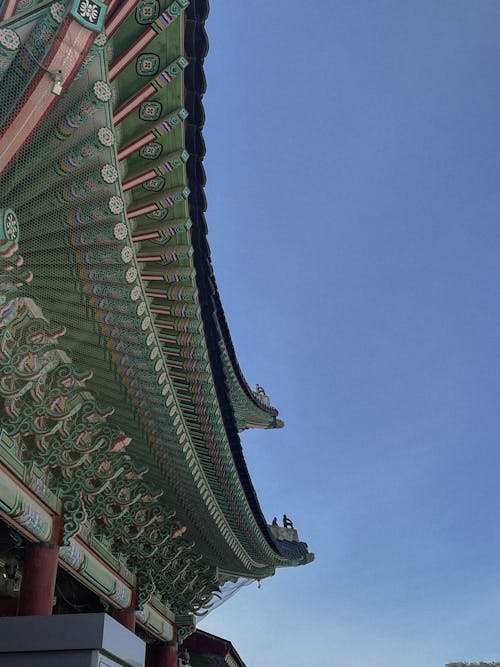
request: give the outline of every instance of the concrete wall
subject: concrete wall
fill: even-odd
[[[53,616],[32,616],[0,618],[0,667],[144,667],[145,653],[145,643],[105,613],[101,614],[72,614]]]

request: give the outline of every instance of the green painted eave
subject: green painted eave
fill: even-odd
[[[175,507],[180,521],[189,526],[189,535],[209,562],[239,575],[260,578],[274,572],[274,567],[289,564],[274,548],[257,520],[241,481],[228,434],[229,425],[214,381],[205,330],[214,324],[201,316],[193,255],[196,251],[188,224],[167,240],[168,248],[184,257],[171,264],[136,260],[141,254],[154,252],[150,240],[133,244],[132,235],[169,221],[189,220],[189,204],[186,199],[167,209],[166,216],[145,214],[129,221],[125,213],[152,200],[151,191],[140,186],[123,193],[122,182],[150,167],[150,161],[135,153],[119,164],[116,152],[154,125],[139,118],[137,110],[118,125],[117,145],[74,172],[53,172],[79,145],[103,127],[113,128],[113,114],[148,82],[131,63],[114,81],[115,99],[99,107],[66,144],[53,135],[59,123],[96,80],[106,81],[109,52],[114,61],[142,30],[128,18],[107,47],[96,51],[78,81],[74,83],[28,145],[24,163],[16,163],[2,181],[2,205],[15,208],[20,217],[23,254],[35,277],[28,290],[52,324],[66,326],[65,344],[75,363],[94,372],[88,385],[102,403],[115,407],[111,419],[131,437],[130,454],[138,463],[148,466],[150,484],[162,489],[165,507]],[[183,53],[183,20],[176,20],[147,47],[147,52],[161,56],[161,68]],[[263,420],[262,410],[242,395],[241,382],[234,374],[234,366],[222,345],[220,351],[228,381],[235,393],[232,420],[242,422],[253,416]],[[167,114],[185,106],[182,73],[152,97]],[[86,189],[89,175],[102,166],[102,157],[121,174],[112,184],[101,183],[78,200],[71,199],[75,184]],[[163,154],[186,148],[182,123],[158,139]],[[184,165],[165,176],[165,192],[190,185]],[[124,211],[111,212],[105,207],[113,196],[124,202]],[[83,212],[91,217],[85,223],[73,223]],[[162,276],[161,281],[141,279],[141,275]],[[63,202],[60,194],[70,188],[70,200]],[[161,305],[169,312],[166,316],[153,312]]]

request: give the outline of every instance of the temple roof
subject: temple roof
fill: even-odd
[[[265,396],[249,388],[237,361],[214,276],[207,237],[203,129],[205,114],[202,101],[206,86],[203,64],[209,45],[204,25],[208,12],[208,2],[179,0],[172,2],[117,0],[110,3],[105,19],[107,39],[80,20],[67,15],[63,3],[42,4],[26,11],[3,7],[4,22],[0,26],[0,85],[4,91],[0,113],[3,151],[0,160],[1,207],[15,210],[20,225],[20,250],[34,278],[23,288],[53,326],[65,327],[64,348],[80,369],[92,371],[86,386],[99,401],[115,410],[106,418],[132,439],[126,451],[136,464],[148,467],[147,481],[162,493],[161,504],[174,511],[208,564],[230,575],[260,578],[273,574],[275,567],[305,563],[304,546],[283,548],[270,534],[247,469],[238,432],[249,427],[272,428],[283,425]],[[35,118],[28,112],[33,104],[39,112]]]

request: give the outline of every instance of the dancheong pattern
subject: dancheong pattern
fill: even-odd
[[[203,128],[204,60],[208,46],[204,25],[209,6],[205,0],[143,0],[138,3],[110,2],[108,14],[101,0],[76,0],[26,6],[14,2],[8,28],[0,28],[0,129],[4,136],[0,160],[0,507],[20,540],[49,541],[55,516],[60,520],[59,554],[63,565],[110,607],[123,610],[136,599],[137,621],[152,639],[171,638],[174,621],[181,641],[195,629],[193,614],[204,614],[227,581],[270,577],[277,567],[299,565],[312,559],[303,542],[284,547],[272,535],[261,512],[244,460],[238,432],[250,427],[277,428],[277,410],[250,389],[238,365],[217,290],[207,239]],[[39,63],[61,63],[61,77],[48,77]]]

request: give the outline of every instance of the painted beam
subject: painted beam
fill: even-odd
[[[112,66],[109,71],[109,80],[112,81],[160,34],[167,29],[169,25],[179,17],[182,12],[189,4],[189,0],[176,0],[158,17],[150,27],[146,28],[142,35],[124,52]],[[118,27],[125,17],[118,19],[112,19],[107,28],[108,36],[111,36]]]
[[[61,72],[62,82],[62,93],[69,86],[78,70],[95,38],[95,33],[81,25],[76,21],[67,18],[60,32],[56,43],[50,55],[45,62],[45,69],[28,92],[24,102],[2,135],[2,151],[0,155],[0,174],[5,170],[59,99],[52,91],[54,80],[48,71]]]

